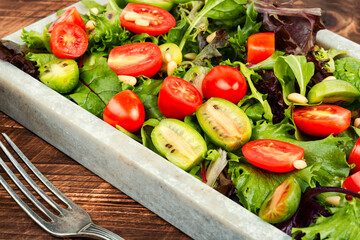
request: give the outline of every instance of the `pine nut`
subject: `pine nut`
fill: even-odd
[[[216,36],[216,32],[215,32],[211,33],[211,34],[207,36],[206,41],[209,43],[213,41]]]
[[[298,93],[292,93],[287,96],[288,100],[289,100],[296,103],[305,104],[308,102],[308,99],[304,96]]]
[[[330,80],[334,80],[338,79],[334,76],[329,76],[324,79],[322,81]]]
[[[164,56],[165,63],[166,61],[168,63],[172,61],[172,58],[170,53],[165,53]]]
[[[99,10],[95,7],[93,8],[90,9],[90,10],[93,14],[97,15],[99,12]]]
[[[135,21],[137,19],[141,19],[141,17],[138,13],[134,12],[129,12],[124,15],[124,19],[127,21]]]
[[[135,77],[124,75],[118,75],[119,82],[120,81],[124,83],[127,84],[134,86],[136,84],[137,80]]]
[[[329,203],[335,206],[339,206],[341,198],[339,197],[341,196],[328,196],[330,197],[326,197],[325,200]]]
[[[293,162],[293,166],[297,169],[300,170],[306,168],[307,166],[306,162],[303,160],[297,160]]]
[[[356,128],[360,128],[360,118],[356,118],[354,121],[354,125]]]
[[[184,59],[185,58],[189,60],[194,60],[196,58],[197,54],[195,53],[188,53],[184,55]]]
[[[96,22],[94,20],[90,20],[86,23],[85,28],[87,31],[91,31],[95,29]]]
[[[149,26],[150,22],[148,20],[144,19],[139,18],[141,19],[136,19],[135,22],[136,25],[141,26],[146,26],[144,27]]]
[[[167,75],[170,76],[173,74],[177,67],[177,63],[174,61],[170,61],[167,65]]]

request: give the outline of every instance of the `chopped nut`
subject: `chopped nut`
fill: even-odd
[[[185,58],[189,60],[194,60],[196,58],[197,54],[195,53],[188,53],[184,55],[184,59]]]
[[[148,20],[139,18],[140,19],[136,19],[135,22],[135,24],[139,26],[145,26],[145,27],[150,25],[150,22]]]
[[[354,121],[354,125],[356,128],[360,128],[360,118],[356,118]]]
[[[138,13],[134,12],[129,12],[124,15],[124,19],[127,21],[134,21],[138,19],[141,19],[141,17]]]
[[[329,203],[335,206],[339,206],[341,198],[339,197],[341,196],[329,196],[328,198],[327,196],[325,200]]]
[[[90,9],[90,10],[93,14],[97,15],[99,12],[99,10],[95,7],[93,8]]]
[[[165,63],[166,61],[168,63],[172,61],[172,58],[170,53],[165,53],[164,56]]]
[[[170,61],[167,65],[167,75],[170,76],[172,75],[177,67],[177,63],[174,61]]]
[[[324,79],[323,80],[323,81],[330,80],[336,80],[336,77],[334,76],[329,76]]]
[[[306,162],[303,160],[297,160],[293,162],[293,166],[297,169],[299,170],[302,169],[306,168],[307,166]]]
[[[289,100],[296,103],[305,104],[308,102],[308,99],[304,96],[298,93],[292,93],[287,96],[288,100]]]
[[[135,77],[124,75],[118,75],[118,77],[119,81],[123,82],[123,83],[132,85],[133,87],[136,84],[137,80]]]
[[[209,43],[214,40],[214,39],[216,36],[216,32],[215,32],[211,33],[211,34],[207,36],[206,41]]]
[[[87,31],[91,31],[95,29],[96,22],[94,20],[90,20],[86,23],[85,28]]]

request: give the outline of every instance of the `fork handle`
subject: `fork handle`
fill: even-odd
[[[85,227],[81,230],[80,229],[79,234],[83,235],[84,237],[88,237],[105,240],[124,240],[124,239],[112,232],[93,223],[91,223]]]

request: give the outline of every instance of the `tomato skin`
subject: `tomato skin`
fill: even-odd
[[[77,25],[83,29],[85,30],[85,24],[79,12],[75,7],[71,7],[64,12],[49,26],[48,31],[50,33],[52,32],[55,25],[59,23],[64,22],[71,23]]]
[[[118,75],[125,75],[132,76],[136,77],[142,75],[149,77],[151,77],[157,73],[160,69],[163,61],[161,51],[159,47],[156,44],[148,42],[144,42],[142,43],[134,43],[121,46],[115,48],[111,50],[108,59],[108,66]]]
[[[247,84],[245,79],[241,72],[236,69],[232,67],[223,65],[220,65],[213,68],[208,72],[203,80],[201,89],[205,99],[210,99],[211,97],[215,97],[225,99],[235,104],[236,104],[245,96],[247,89]]]
[[[66,23],[67,22],[57,23],[53,30],[50,39],[50,48],[54,55],[60,58],[64,58],[71,59],[76,58],[82,56],[86,52],[88,44],[88,40],[86,32],[80,27],[74,24]]]
[[[302,107],[295,109],[293,115],[294,121],[297,127],[302,131],[307,134],[314,136],[321,137],[325,137],[331,134],[335,135],[340,133],[346,130],[350,126],[351,116],[351,112],[344,108],[334,105],[318,105],[316,106]]]
[[[108,103],[105,108],[103,114],[103,120],[114,127],[118,125],[122,127],[126,130],[130,132],[134,132],[140,129],[145,119],[145,110],[143,105],[141,101],[137,95],[133,91],[129,90],[124,91],[120,92],[113,97]]]
[[[256,64],[263,61],[272,55],[275,51],[275,33],[271,32],[267,32],[263,33],[257,33],[250,36],[247,41],[247,62],[252,64]]]
[[[353,174],[346,178],[342,185],[343,188],[356,192],[360,192],[360,172],[356,172],[358,173]]]
[[[159,94],[158,99],[158,106],[163,115],[169,118],[173,118],[181,120],[185,118],[185,117],[194,113],[202,103],[202,97],[199,91],[190,83],[180,78],[176,77],[167,77],[162,84]]]
[[[143,33],[147,33],[152,36],[157,36],[163,34],[167,32],[176,25],[176,21],[174,17],[167,11],[162,8],[155,6],[147,4],[135,3],[128,3],[121,13],[120,18],[121,26],[134,33],[140,34]],[[149,26],[142,26],[135,23],[135,21],[126,20],[125,15],[132,12],[134,12],[140,15],[142,19],[149,21]]]
[[[354,146],[350,154],[348,161],[349,164],[354,164],[356,165],[355,168],[351,169],[350,171],[351,173],[355,173],[360,171],[360,137],[359,137]]]
[[[269,171],[281,173],[289,172],[295,169],[293,163],[297,160],[303,160],[304,154],[304,149],[296,145],[281,141],[269,139],[259,139],[248,142],[244,145],[242,149],[243,154],[248,161],[255,166]]]

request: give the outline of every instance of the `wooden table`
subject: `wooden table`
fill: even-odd
[[[190,239],[186,235],[100,178],[20,125],[12,119],[0,112],[0,131],[8,134],[23,151],[34,164],[48,179],[71,199],[87,211],[95,223],[112,231],[127,239]],[[67,6],[77,2],[77,0],[0,0],[0,38],[39,20]],[[327,1],[319,0],[305,0],[296,2],[297,6],[319,7],[323,8],[324,21],[329,29],[360,44],[359,22],[360,18],[357,12],[360,10],[360,2],[356,0]],[[1,186],[0,189],[0,239],[56,239],[45,232],[30,219],[11,198]],[[0,174],[6,178],[2,168]],[[1,152],[0,157],[4,157]]]

